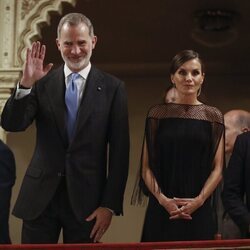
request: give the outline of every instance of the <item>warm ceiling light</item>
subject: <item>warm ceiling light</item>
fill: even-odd
[[[195,18],[198,24],[200,29],[204,31],[224,31],[232,28],[236,19],[238,15],[236,12],[232,11],[217,9],[207,9],[209,10],[204,10],[196,12],[195,14]]]
[[[231,43],[235,41],[238,37],[238,32],[235,26],[236,22],[239,18],[239,14],[234,11],[225,10],[219,9],[208,9],[206,10],[201,10],[196,12],[194,16],[195,26],[193,30],[191,35],[194,40],[199,43],[205,46],[210,47],[221,47]]]

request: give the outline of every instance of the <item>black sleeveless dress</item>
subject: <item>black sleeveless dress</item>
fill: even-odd
[[[144,141],[147,140],[149,164],[152,171],[162,192],[169,198],[177,197],[180,198],[193,198],[199,195],[204,185],[214,166],[213,163],[220,139],[224,136],[223,116],[218,109],[204,104],[196,105],[192,105],[168,103],[154,106],[149,110],[146,122]],[[144,223],[142,237],[141,241],[166,241],[189,240],[206,240],[213,239],[217,229],[216,214],[213,196],[209,197],[202,206],[192,214],[192,220],[185,220],[181,219],[173,220],[169,220],[169,214],[158,202],[154,197],[147,189],[140,174],[138,180],[138,184],[133,192],[132,203],[142,203],[142,192],[149,196],[149,200]]]

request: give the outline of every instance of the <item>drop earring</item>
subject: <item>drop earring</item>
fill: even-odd
[[[197,96],[200,96],[201,92],[202,85],[201,85],[197,92]]]

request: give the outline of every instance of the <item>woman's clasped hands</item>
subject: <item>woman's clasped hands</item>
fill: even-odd
[[[173,198],[169,198],[162,194],[161,193],[161,197],[159,200],[160,205],[162,205],[169,214],[170,215],[169,219],[173,220],[174,219],[179,219],[192,220],[192,218],[191,214],[199,208],[204,203],[201,197],[199,196],[198,196],[194,198],[179,198],[175,197]]]

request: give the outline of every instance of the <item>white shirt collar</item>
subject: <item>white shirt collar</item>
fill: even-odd
[[[78,72],[77,73],[79,74],[86,80],[91,69],[91,64],[89,61],[89,63],[85,68]],[[68,67],[65,63],[64,65],[64,70],[65,78],[67,79],[68,76],[73,73]]]

